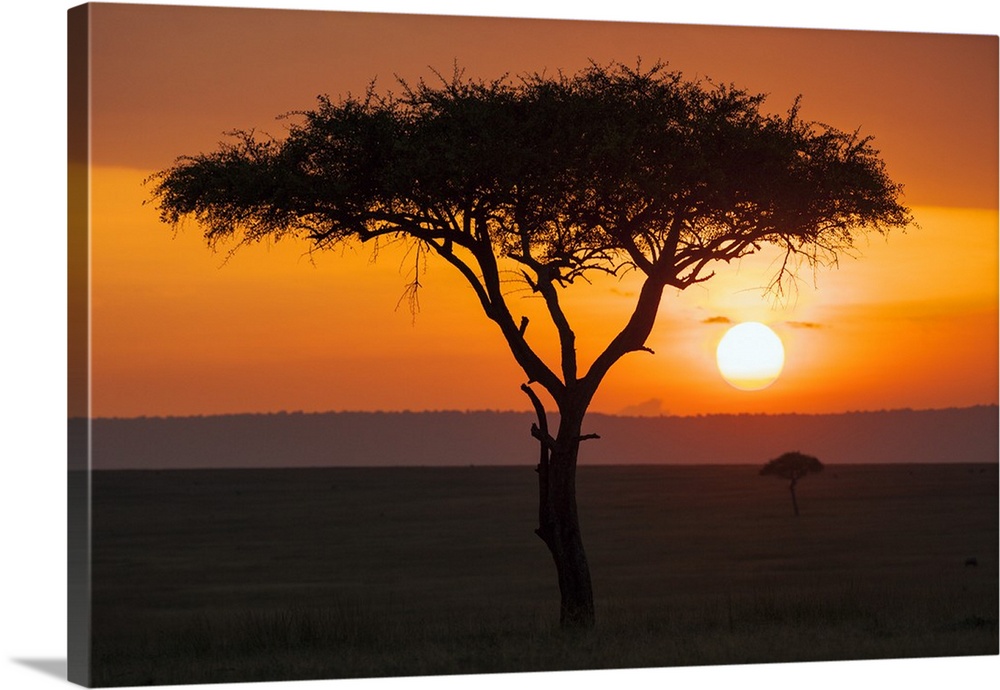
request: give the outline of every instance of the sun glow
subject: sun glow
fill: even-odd
[[[784,363],[784,347],[779,337],[767,326],[758,322],[744,322],[730,328],[721,339],[716,350],[716,357],[719,370],[724,379],[735,388],[748,391],[761,390],[771,385],[781,373]]]

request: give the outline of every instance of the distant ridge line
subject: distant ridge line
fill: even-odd
[[[252,467],[534,465],[538,448],[528,432],[534,416],[526,411],[485,411],[287,412],[171,417],[99,418],[90,421],[93,434],[91,467],[95,469],[141,469]],[[582,445],[580,464],[758,464],[789,450],[808,452],[828,464],[998,462],[1000,427],[997,404],[930,410],[905,409],[827,414],[720,414],[689,416],[623,416],[594,413],[588,415],[586,431],[599,433],[602,438]],[[73,419],[69,424],[70,434],[86,434],[86,419]],[[75,458],[70,466],[86,467],[86,458]]]
[[[312,415],[372,414],[399,415],[444,414],[485,414],[514,415],[531,414],[528,410],[471,409],[464,410],[452,409],[418,410],[320,410],[314,411],[292,410],[284,410],[261,412],[231,412],[204,414],[178,415],[152,415],[95,417],[94,420],[188,419],[218,417]],[[723,417],[822,417],[861,414],[872,414],[902,412],[944,412],[952,410],[973,410],[985,408],[1000,412],[1000,407],[996,404],[977,404],[966,406],[952,406],[941,408],[887,408],[875,410],[848,410],[840,412],[794,412],[700,413],[689,415],[659,414],[655,415],[635,415],[594,411],[588,413],[588,417],[596,416],[635,419],[693,419]]]

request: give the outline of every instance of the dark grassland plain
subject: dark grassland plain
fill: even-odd
[[[553,564],[534,533],[537,492],[533,467],[108,471],[93,473],[93,684],[103,686],[418,675],[998,654],[998,465],[943,465],[832,465],[799,483],[800,518],[794,518],[786,482],[757,475],[757,466],[583,466],[578,472],[580,512],[594,580],[598,625],[587,633],[563,634],[558,628],[558,599]]]

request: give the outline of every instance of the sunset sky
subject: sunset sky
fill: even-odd
[[[909,407],[928,408],[996,403],[998,372],[997,208],[998,86],[996,37],[557,21],[109,5],[92,9],[92,415],[97,416],[181,415],[290,410],[527,409],[520,373],[498,331],[448,265],[429,263],[416,319],[398,303],[412,263],[385,251],[374,264],[366,246],[309,256],[307,244],[291,241],[242,249],[231,257],[208,250],[196,225],[174,230],[160,223],[143,180],[181,155],[212,151],[228,129],[254,129],[281,137],[287,124],[275,116],[313,106],[317,95],[360,93],[374,77],[380,89],[397,89],[396,76],[412,81],[460,66],[473,76],[580,70],[590,62],[662,62],[692,78],[706,78],[769,94],[765,109],[782,114],[801,93],[803,117],[874,137],[893,179],[900,182],[919,226],[863,245],[858,259],[845,257],[837,270],[803,273],[799,290],[787,303],[776,304],[760,290],[772,277],[774,256],[766,254],[723,268],[705,285],[665,295],[648,353],[631,354],[612,370],[591,409],[608,413],[829,412]],[[762,391],[740,391],[726,384],[716,368],[713,351],[729,324],[747,320],[767,322],[783,340],[787,359],[780,379]],[[607,280],[566,294],[586,361],[624,324],[635,297],[635,279]],[[538,301],[513,298],[515,308],[531,314]]]

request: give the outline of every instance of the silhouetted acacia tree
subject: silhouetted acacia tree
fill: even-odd
[[[795,516],[800,515],[795,491],[798,481],[804,476],[821,472],[824,466],[817,458],[797,452],[788,452],[768,462],[760,471],[760,475],[773,475],[790,481],[789,487]]]
[[[891,181],[869,139],[801,119],[797,100],[784,116],[762,114],[763,97],[731,86],[687,81],[661,64],[650,67],[592,66],[571,76],[539,74],[480,82],[461,73],[411,85],[401,82],[401,95],[379,95],[372,86],[362,97],[320,98],[314,110],[296,113],[282,142],[240,131],[213,153],[183,158],[151,179],[163,221],[175,225],[186,216],[199,222],[211,247],[230,238],[241,244],[293,235],[310,241],[314,249],[334,248],[348,242],[406,241],[453,266],[465,278],[527,377],[523,389],[539,418],[530,431],[540,444],[538,534],[554,557],[561,594],[561,622],[564,627],[590,627],[594,620],[591,580],[578,523],[575,483],[579,444],[596,435],[583,433],[584,414],[608,370],[626,354],[645,350],[665,288],[682,289],[710,279],[714,262],[728,262],[775,244],[785,257],[771,286],[779,292],[800,263],[829,265],[867,229],[881,233],[910,223],[909,211],[897,201],[902,188]],[[576,335],[560,300],[566,288],[597,273],[616,274],[638,270],[644,280],[628,320],[589,365],[577,360]],[[516,282],[540,296],[558,336],[558,362],[545,362],[528,340],[534,331],[508,298]],[[550,426],[538,388],[550,396],[559,420]]]

